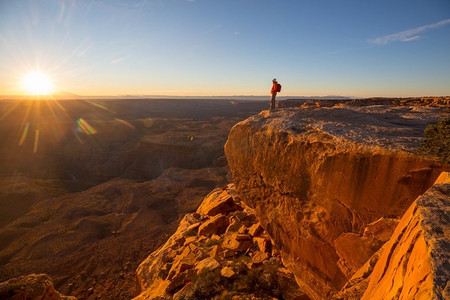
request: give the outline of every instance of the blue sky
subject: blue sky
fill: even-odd
[[[45,0],[0,0],[0,94],[22,94],[19,83],[26,72],[38,69],[52,78],[57,90],[86,95],[160,94],[169,95],[265,95],[270,90],[271,80],[275,76],[283,84],[283,96],[304,95],[395,96],[450,95],[450,0],[444,0],[335,0],[325,1],[281,0],[277,1],[255,0],[177,0],[102,1],[74,0],[67,1]]]

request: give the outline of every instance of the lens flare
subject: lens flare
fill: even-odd
[[[49,77],[41,72],[35,71],[36,72],[31,72],[25,75],[22,80],[22,87],[28,95],[47,95],[53,93],[53,84]]]
[[[77,121],[78,128],[84,133],[88,135],[91,135],[96,134],[97,131],[89,124],[82,118],[79,118]]]

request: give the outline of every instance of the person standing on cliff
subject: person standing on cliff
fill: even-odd
[[[275,101],[277,93],[281,91],[281,84],[279,84],[275,78],[272,81],[273,85],[272,86],[271,93],[271,97],[270,110],[276,109],[275,108]]]

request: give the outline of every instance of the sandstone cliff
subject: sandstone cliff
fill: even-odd
[[[448,282],[450,275],[449,263],[450,259],[450,179],[445,182],[437,183],[413,203],[402,218],[392,237],[386,245],[370,276],[368,286],[361,299],[372,299],[376,296],[385,299],[450,299],[450,286]]]
[[[341,105],[337,107],[322,108],[292,109],[270,112],[265,111],[234,126],[229,135],[225,150],[239,197],[254,210],[263,227],[280,248],[284,264],[293,272],[300,287],[313,299],[324,299],[336,294],[344,285],[380,248],[391,236],[400,218],[415,199],[429,188],[443,170],[449,169],[432,158],[421,157],[413,154],[413,149],[419,145],[426,125],[436,121],[442,114],[440,109],[424,107],[368,106],[361,107]],[[377,284],[369,283],[368,294]]]

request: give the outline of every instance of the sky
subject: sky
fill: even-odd
[[[385,97],[432,96],[450,95],[450,0],[444,0],[249,0],[142,0],[130,1],[108,0],[0,0],[0,95],[24,94],[21,79],[29,72],[39,70],[52,79],[56,92],[69,92],[81,95],[193,95],[206,96],[229,95],[269,95],[272,79],[276,77],[283,86],[281,96],[314,96],[337,95],[360,97],[381,96]]]

